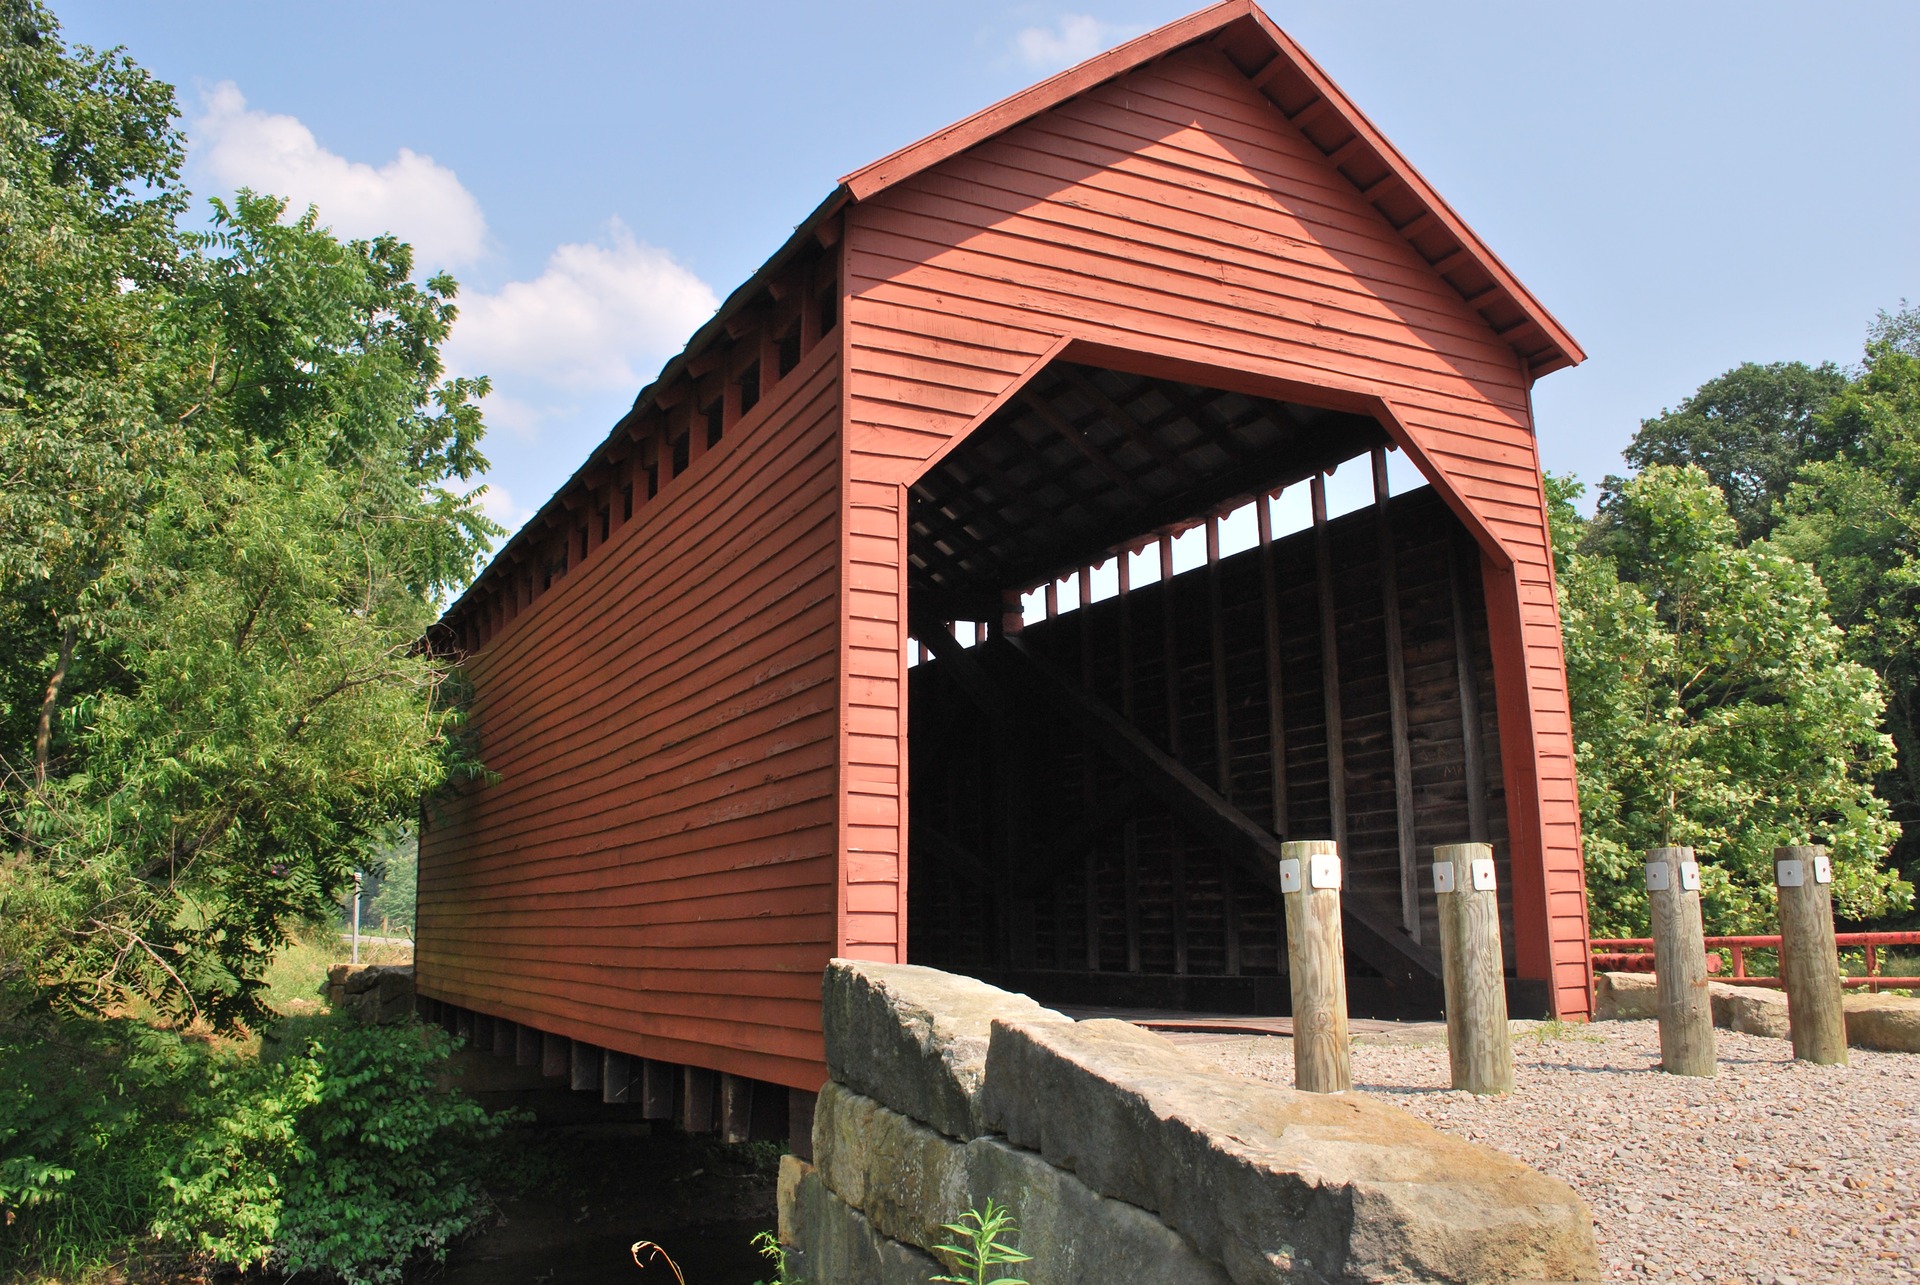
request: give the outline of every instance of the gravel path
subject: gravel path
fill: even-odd
[[[1657,1026],[1650,1020],[1555,1028],[1516,1023],[1516,1093],[1505,1099],[1450,1092],[1445,1042],[1360,1038],[1352,1053],[1356,1087],[1390,1101],[1433,1125],[1505,1151],[1574,1186],[1593,1208],[1604,1274],[1609,1280],[1681,1280],[1789,1285],[1920,1281],[1920,1056],[1851,1050],[1849,1068],[1828,1068],[1793,1062],[1788,1041],[1716,1031],[1720,1073],[1713,1081],[1659,1074]],[[1291,1085],[1290,1039],[1188,1035],[1180,1040],[1233,1072]]]

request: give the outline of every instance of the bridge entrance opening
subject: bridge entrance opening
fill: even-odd
[[[1355,1016],[1431,1016],[1439,1012],[1438,931],[1429,869],[1434,845],[1476,840],[1495,845],[1510,976],[1513,950],[1506,810],[1480,555],[1470,534],[1372,416],[1088,365],[1054,362],[912,485],[909,518],[909,959],[1072,1005],[1284,1015],[1290,1002],[1276,852],[1281,839],[1336,838],[1345,857],[1349,997]],[[1546,1010],[1543,984],[1510,986],[1517,1016]]]

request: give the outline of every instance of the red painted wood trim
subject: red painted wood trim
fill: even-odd
[[[1068,99],[1257,12],[1250,0],[1227,0],[1145,34],[1023,90],[841,178],[840,183],[855,202],[862,201]]]
[[[1450,231],[1531,320],[1536,321],[1558,352],[1560,366],[1576,365],[1585,359],[1584,351],[1550,312],[1525,288],[1500,259],[1303,48],[1256,6],[1250,6],[1252,19],[1321,94],[1336,103],[1346,124],[1371,141],[1374,155],[1394,173],[1400,176],[1428,212]],[[1558,367],[1544,362],[1537,365],[1541,373]]]
[[[866,200],[1068,100],[1242,20],[1250,20],[1271,43],[1278,59],[1283,59],[1314,87],[1320,98],[1292,118],[1296,125],[1333,111],[1376,158],[1424,207],[1406,227],[1418,230],[1436,225],[1445,227],[1507,297],[1546,336],[1550,350],[1546,358],[1532,358],[1530,370],[1536,376],[1584,361],[1585,353],[1567,331],[1317,63],[1251,0],[1226,0],[1139,37],[1028,88],[841,178],[841,187],[855,203]],[[1352,138],[1340,146],[1344,161],[1353,159]],[[1270,81],[1278,62],[1265,66],[1257,78]]]

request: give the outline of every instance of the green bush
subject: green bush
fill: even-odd
[[[397,1281],[410,1261],[443,1258],[450,1242],[485,1218],[491,1202],[480,1179],[502,1120],[436,1083],[452,1045],[443,1033],[415,1026],[368,1028],[322,1017],[286,1024],[261,1054],[206,1045],[134,1023],[77,1022],[0,1044],[0,1268],[78,1271],[145,1243],[240,1268],[258,1266],[358,1284]]]
[[[172,1206],[154,1223],[158,1234],[234,1266],[263,1265],[339,1278],[351,1283],[397,1281],[407,1263],[422,1255],[442,1260],[450,1242],[482,1219],[489,1203],[479,1177],[486,1142],[498,1135],[500,1124],[471,1099],[438,1090],[435,1077],[452,1046],[443,1033],[418,1026],[361,1028],[332,1019],[313,1019],[280,1040],[283,1052],[222,1069],[210,1100],[213,1108],[166,1179]]]
[[[206,1088],[211,1057],[203,1045],[130,1021],[86,1021],[25,1027],[0,1025],[0,1274],[36,1269],[71,1275],[125,1253],[163,1207],[167,1166],[190,1131],[191,1103]]]

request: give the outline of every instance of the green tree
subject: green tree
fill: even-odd
[[[1899,749],[1899,770],[1889,770],[1882,786],[1902,823],[1920,822],[1920,309],[1909,307],[1895,314],[1882,314],[1872,332],[1859,376],[1822,412],[1830,436],[1850,444],[1838,457],[1808,464],[1783,501],[1777,544],[1817,569],[1831,596],[1833,616],[1847,628],[1849,655],[1880,673],[1889,692],[1887,723]],[[1920,832],[1902,844],[1901,865],[1910,872],[1920,870]]]
[[[290,219],[281,201],[244,192],[230,205],[215,202],[210,231],[181,235],[171,94],[121,57],[63,48],[51,15],[30,0],[4,0],[8,165],[7,214],[36,235],[0,238],[6,333],[0,388],[0,611],[25,644],[1,657],[0,823],[9,837],[0,876],[0,982],[14,998],[98,1013],[137,995],[167,1011],[233,1026],[257,1019],[260,971],[296,921],[328,913],[350,879],[450,770],[465,770],[442,661],[418,645],[446,593],[467,579],[496,531],[465,484],[481,470],[481,381],[445,378],[438,354],[455,314],[451,279],[414,282],[409,247],[390,238],[341,243],[309,212]],[[66,254],[81,285],[67,311],[32,294],[39,260]]]
[[[1775,507],[1808,461],[1830,458],[1850,442],[1846,424],[1823,416],[1822,411],[1849,384],[1845,373],[1831,363],[1813,367],[1796,361],[1763,365],[1747,362],[1705,383],[1677,407],[1644,421],[1624,453],[1625,462],[1637,472],[1654,465],[1698,465],[1724,495],[1743,542],[1761,538],[1773,528]],[[1610,477],[1605,485],[1610,492],[1624,483]]]
[[[371,904],[372,915],[384,928],[398,930],[411,937],[414,932],[418,874],[418,836],[410,829],[385,848],[380,855],[376,871],[380,880],[379,889]]]
[[[103,602],[93,590],[168,462],[185,448],[180,431],[160,417],[152,392],[157,314],[166,305],[180,250],[173,223],[187,200],[177,181],[185,145],[174,124],[174,93],[120,53],[64,48],[52,16],[35,0],[0,0],[0,632],[9,642],[0,658],[0,747],[17,769],[44,779],[57,706],[83,633],[98,629]]]
[[[1771,923],[1771,850],[1781,843],[1825,842],[1834,856],[1836,905],[1847,918],[1870,918],[1910,904],[1912,888],[1882,866],[1897,831],[1871,781],[1892,764],[1892,743],[1881,729],[1885,693],[1874,672],[1845,656],[1846,636],[1827,616],[1825,591],[1813,569],[1765,541],[1742,548],[1724,498],[1701,468],[1652,465],[1607,498],[1606,521],[1583,526],[1571,507],[1578,488],[1558,478],[1551,489],[1592,916],[1596,933],[1627,935],[1645,929],[1646,904],[1638,873],[1645,848],[1678,842],[1700,850],[1709,928],[1725,932],[1758,930]]]

